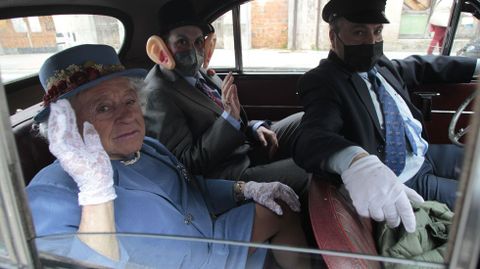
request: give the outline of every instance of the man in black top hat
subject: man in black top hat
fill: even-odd
[[[327,59],[322,60],[319,65],[302,76],[298,85],[300,97],[305,111],[294,147],[294,160],[309,172],[318,174],[332,173],[340,176],[359,214],[380,221],[386,220],[390,226],[395,227],[402,221],[407,231],[415,231],[415,219],[409,201],[438,200],[453,208],[457,186],[455,167],[463,152],[454,146],[429,145],[426,140],[421,112],[410,102],[409,91],[422,83],[469,82],[473,76],[477,62],[473,59],[443,56],[433,57],[412,56],[402,60],[389,60],[383,54],[383,40],[382,33],[384,25],[389,22],[385,15],[386,0],[330,0],[323,10],[322,17],[330,26],[329,35],[331,49]]]
[[[230,72],[223,81],[213,73],[207,74],[205,69],[212,54],[215,44],[214,28],[201,19],[192,8],[191,4],[185,1],[174,0],[167,3],[160,12],[160,29],[157,35],[151,36],[147,43],[147,54],[156,64],[150,71],[146,78],[147,86],[142,93],[145,100],[143,104],[147,135],[158,139],[194,174],[203,175],[212,178],[223,178],[235,180],[279,181],[290,186],[300,195],[308,188],[308,174],[295,164],[291,156],[291,146],[295,131],[299,124],[302,113],[297,113],[271,125],[262,121],[249,121],[239,102],[233,76]]]

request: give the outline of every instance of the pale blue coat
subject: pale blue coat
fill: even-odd
[[[118,161],[112,161],[114,172],[114,183],[117,197],[114,201],[116,227],[118,232],[178,235],[205,238],[225,239],[246,242],[250,241],[255,209],[252,202],[236,208],[232,190],[233,181],[206,179],[189,176],[186,170],[166,148],[155,140],[146,137],[139,161],[132,165],[127,166]],[[137,264],[153,267],[174,268],[245,268],[248,248],[222,244],[132,237],[120,238],[122,256],[120,263],[115,263],[96,254],[74,236],[66,240],[44,240],[37,242],[38,248],[63,255],[116,267],[122,267]],[[57,160],[37,174],[26,189],[37,236],[77,232],[79,224],[81,209],[78,203],[78,187],[71,177],[63,170]]]

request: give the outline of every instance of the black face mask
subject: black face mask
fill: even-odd
[[[366,72],[373,68],[378,61],[383,55],[383,41],[372,44],[351,45],[347,45],[337,36],[337,38],[343,43],[344,51],[344,62],[348,65],[355,71],[362,72]]]
[[[185,76],[194,76],[199,70],[203,63],[204,56],[198,53],[197,53],[195,49],[191,49],[191,50],[176,53],[174,56],[176,65],[175,69],[181,74]]]

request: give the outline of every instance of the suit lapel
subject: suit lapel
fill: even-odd
[[[174,202],[164,190],[157,184],[153,182],[135,169],[124,165],[119,162],[112,162],[115,172],[115,176],[118,186],[127,189],[138,190],[153,193],[158,195],[164,198],[174,205],[179,209]],[[177,171],[175,166],[172,162],[172,159],[167,155],[162,155],[155,152],[151,147],[143,146],[141,152],[142,155],[149,155],[158,160],[167,166],[172,168],[170,171]],[[167,169],[164,172],[169,174],[170,170]],[[181,184],[182,188],[183,190],[183,184]],[[160,177],[163,175],[157,175]]]
[[[381,75],[404,100],[409,101],[409,97],[405,95],[405,93],[404,92],[399,90],[400,89],[402,89],[402,87],[398,82],[398,81],[388,69],[389,68],[382,66],[384,67],[378,67],[378,71]]]
[[[175,204],[170,198],[163,190],[161,187],[155,184],[150,180],[134,170],[124,166],[121,164],[114,165],[116,177],[118,180],[118,186],[126,189],[142,191],[146,192],[153,193],[162,197],[167,200],[172,204]]]
[[[406,91],[402,90],[399,90],[403,88],[399,83],[395,76],[389,71],[387,67],[383,66],[383,67],[378,68],[378,71],[392,87],[403,99],[409,108],[415,118],[423,122],[423,116],[420,110],[411,102],[410,97]]]
[[[181,208],[179,208],[180,205],[173,204],[179,211],[185,214],[192,213],[194,218],[192,223],[200,233],[207,237],[211,237],[213,229],[212,222],[209,211],[202,193],[202,189],[198,187],[195,177],[188,172],[183,164],[179,163],[177,159],[164,147],[157,144],[148,144],[148,146],[144,146],[142,150],[145,154],[157,159],[161,162],[170,167],[172,172],[176,173],[179,180],[181,191]]]
[[[201,90],[194,87],[190,85],[187,81],[183,79],[180,79],[175,82],[174,86],[179,93],[183,95],[189,99],[193,102],[198,104],[206,108],[207,109],[211,110],[217,114],[220,115],[223,111],[217,104],[202,92],[201,91]]]
[[[366,108],[371,119],[373,121],[376,128],[377,132],[384,141],[384,135],[379,122],[378,117],[376,113],[375,108],[373,104],[371,96],[365,82],[363,80],[359,75],[354,73],[351,77],[351,81],[353,84],[356,91],[362,102]]]
[[[203,68],[201,70],[200,68],[200,73],[204,79],[210,83],[210,84],[215,85],[220,94],[223,92],[221,91],[222,85],[222,81],[218,75],[209,76]]]
[[[208,81],[211,85],[215,85],[216,88],[220,95],[222,94],[222,90],[221,90],[223,82],[221,78],[217,75],[213,75],[213,76],[208,75],[204,69],[200,69],[200,72],[204,79]],[[248,126],[248,118],[246,113],[244,110],[243,106],[240,107],[241,111],[240,113],[241,119],[241,124],[247,124]]]
[[[172,71],[161,68],[159,71],[162,72],[164,78],[170,82],[172,90],[176,91],[180,94],[184,96],[189,100],[194,103],[212,111],[219,115],[221,115],[223,111],[216,103],[198,89],[190,84],[184,79]]]

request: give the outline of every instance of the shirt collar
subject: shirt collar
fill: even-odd
[[[182,76],[190,85],[195,86],[198,79],[201,78],[201,74],[198,72],[196,72],[198,73],[193,76]]]
[[[368,81],[368,76],[367,72],[357,72],[358,75],[364,79],[367,79]]]
[[[368,77],[368,73],[366,72],[357,72],[358,75],[364,79],[368,80],[369,79]],[[376,74],[378,71],[376,68],[376,67],[371,68],[375,71]]]

